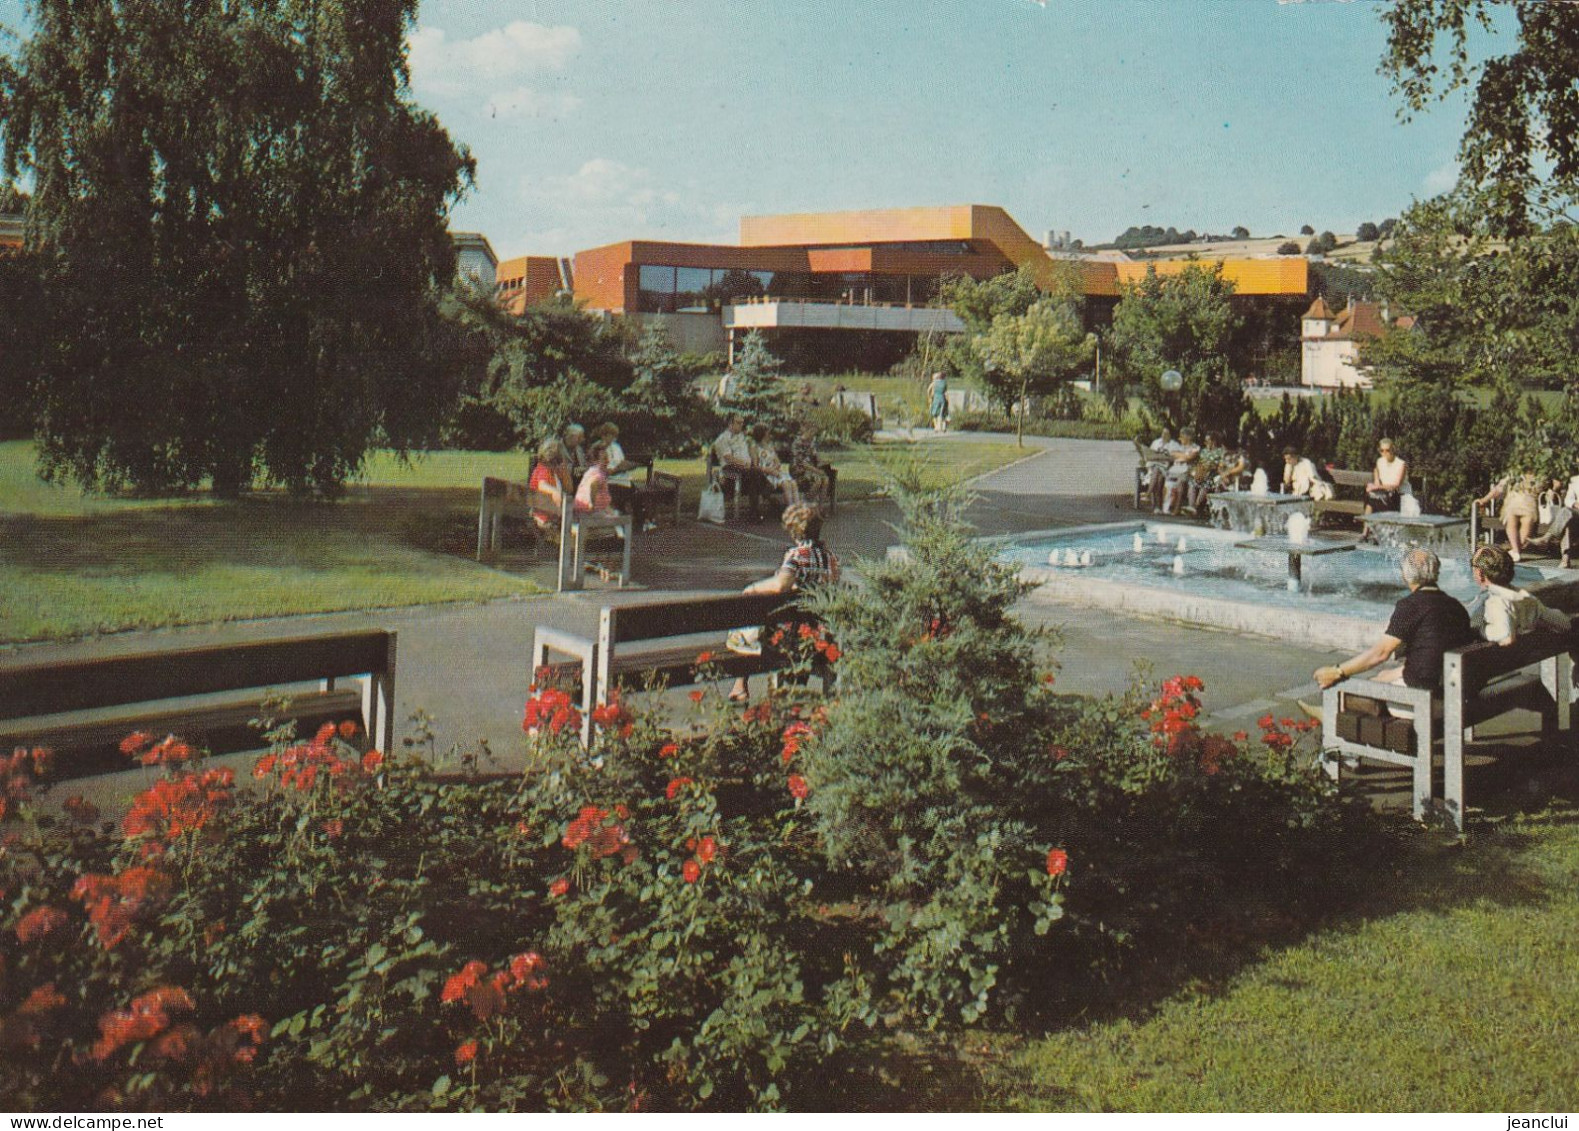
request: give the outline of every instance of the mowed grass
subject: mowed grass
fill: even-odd
[[[1440,848],[1400,871],[1380,861],[1371,897],[1358,914],[1265,956],[1229,979],[1170,999],[1143,1019],[1100,1022],[1038,1040],[993,1074],[992,1103],[1020,1109],[1098,1111],[1569,1111],[1579,1106],[1579,1044],[1573,1029],[1579,1006],[1579,810],[1564,808],[1512,821],[1475,836],[1467,848]]]
[[[152,500],[92,496],[38,480],[30,442],[0,443],[0,643],[66,638],[113,631],[307,613],[483,600],[544,592],[532,579],[473,561],[479,485],[486,474],[525,482],[531,459],[526,453],[435,452],[420,455],[407,465],[388,454],[376,454],[342,501],[316,504],[265,492],[227,503],[199,494],[187,498]],[[973,475],[1025,455],[1008,444],[962,444],[923,448],[936,480]],[[871,497],[882,481],[879,463],[907,444],[829,453],[841,469],[841,502]],[[693,517],[703,476],[700,459],[659,463],[684,477],[687,513]]]

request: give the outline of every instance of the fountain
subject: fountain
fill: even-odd
[[[1268,494],[1268,477],[1264,468],[1257,468],[1252,477],[1252,483],[1248,494],[1262,498]]]
[[[1304,542],[1293,539],[1298,530],[1261,538],[1207,528],[1189,528],[1185,550],[1178,549],[1181,527],[1146,521],[1073,528],[993,540],[1005,560],[1021,566],[1025,578],[1039,583],[1032,599],[1205,625],[1351,651],[1369,648],[1405,590],[1399,575],[1397,550],[1324,539],[1305,531]],[[1567,608],[1579,603],[1579,582],[1564,570],[1526,562],[1519,565],[1514,585],[1538,593],[1549,604]],[[1465,553],[1444,554],[1441,588],[1467,603],[1478,591],[1469,573]],[[1062,562],[1064,549],[1076,550],[1078,562],[1091,553],[1090,567],[1049,569],[1045,564],[1051,552]]]
[[[1211,494],[1207,499],[1212,525],[1218,529],[1249,533],[1258,529],[1268,535],[1284,533],[1290,516],[1297,513],[1309,517],[1313,512],[1313,501],[1305,496],[1274,494],[1267,492],[1264,470],[1257,469],[1257,478],[1249,491],[1224,491]]]

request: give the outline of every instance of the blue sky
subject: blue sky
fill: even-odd
[[[454,211],[454,227],[485,232],[500,255],[561,254],[626,238],[733,241],[741,214],[957,203],[1000,203],[1036,236],[1055,228],[1092,242],[1108,240],[1133,223],[1294,236],[1303,223],[1341,232],[1390,215],[1452,183],[1463,103],[1448,103],[1405,125],[1378,67],[1384,34],[1373,4],[1257,0],[997,0],[426,0],[411,45],[414,92],[478,158],[477,187]],[[0,0],[0,22],[15,22],[18,0]]]

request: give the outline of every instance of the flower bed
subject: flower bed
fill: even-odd
[[[1061,990],[1121,968],[1126,955],[1211,913],[1213,898],[1246,885],[1297,893],[1359,820],[1294,753],[1298,727],[1269,718],[1258,741],[1199,730],[1200,681],[1180,676],[1153,693],[1097,702],[1063,697],[1037,659],[1038,638],[1008,615],[1021,583],[960,533],[949,498],[906,499],[908,561],[866,564],[866,589],[829,591],[805,602],[825,626],[784,643],[839,671],[838,694],[823,700],[794,685],[743,710],[710,691],[695,692],[695,724],[674,735],[622,702],[598,709],[591,749],[579,746],[580,712],[561,687],[535,687],[522,717],[531,765],[523,779],[439,774],[416,749],[384,755],[329,727],[304,742],[285,732],[253,769],[255,789],[242,790],[180,743],[133,736],[125,750],[165,773],[116,823],[79,804],[45,817],[26,800],[45,759],[27,750],[5,762],[5,851],[0,870],[0,1090],[15,1106],[48,1109],[730,1109],[828,1105],[837,1089],[875,1078],[889,1032],[951,1029],[1058,997]]]

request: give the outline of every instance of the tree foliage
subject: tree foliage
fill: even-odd
[[[416,0],[198,0],[178,5],[90,0],[33,0],[31,37],[13,60],[0,61],[0,115],[7,175],[31,174],[30,234],[36,245],[45,311],[30,393],[45,473],[98,487],[159,491],[210,482],[224,494],[262,480],[302,491],[334,492],[375,443],[405,448],[433,437],[452,389],[446,354],[454,339],[438,313],[435,290],[453,278],[456,263],[445,225],[447,206],[470,179],[473,162],[409,96],[404,42],[417,10]]]
[[[1487,217],[1498,235],[1526,235],[1539,227],[1530,210],[1560,206],[1579,194],[1579,43],[1579,5],[1531,0],[1398,0],[1380,14],[1389,31],[1382,68],[1403,100],[1405,117],[1456,91],[1473,88],[1469,118],[1460,147],[1461,178],[1466,185],[1482,195]],[[1509,51],[1484,55],[1481,46],[1511,22],[1513,45]]]
[[[1231,344],[1239,319],[1229,302],[1234,285],[1223,277],[1220,266],[1193,263],[1177,274],[1159,275],[1153,267],[1136,283],[1127,287],[1115,310],[1108,337],[1115,375],[1120,378],[1109,389],[1138,391],[1152,413],[1178,427],[1188,422],[1200,430],[1233,434],[1242,411],[1243,395],[1239,378],[1230,365]],[[1162,372],[1173,368],[1185,378],[1177,395],[1166,394],[1159,381]]]
[[[1363,242],[1373,242],[1380,238],[1378,226],[1369,220],[1359,224],[1356,230],[1356,240]]]
[[[1395,314],[1408,313],[1416,318],[1413,331],[1362,343],[1362,359],[1382,376],[1446,387],[1463,385],[1561,388],[1572,380],[1573,345],[1579,335],[1579,231],[1564,225],[1507,242],[1495,241],[1474,196],[1461,194],[1415,204],[1398,223],[1389,246],[1377,254],[1377,291]]]
[[[1021,315],[1000,314],[985,333],[975,337],[971,344],[983,361],[983,382],[997,401],[1015,413],[1017,443],[1023,444],[1024,410],[1015,410],[1026,403],[1027,396],[1050,394],[1082,373],[1094,354],[1095,338],[1085,332],[1078,306],[1071,302],[1050,298],[1038,301]]]

